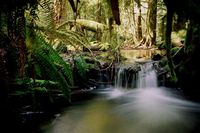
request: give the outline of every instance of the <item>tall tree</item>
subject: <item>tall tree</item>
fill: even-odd
[[[17,22],[18,20],[16,27],[17,25],[18,29],[16,33],[14,34],[17,34],[16,37],[17,40],[16,41],[19,48],[19,59],[20,63],[18,64],[20,64],[19,68],[20,66],[19,75],[20,73],[20,77],[24,77],[25,75],[25,67],[27,59],[27,50],[25,40],[26,33],[25,31],[26,21],[25,23],[25,18],[24,13],[25,15],[25,10],[23,9],[18,10],[20,11],[16,11],[18,14],[18,18]]]
[[[156,41],[156,37],[157,21],[157,0],[149,0],[148,3],[148,7],[146,19],[146,28],[145,26],[146,30],[145,33],[138,46],[149,47],[149,48],[153,45],[155,45]]]
[[[120,25],[121,24],[120,17],[119,7],[119,3],[118,0],[110,0],[111,7],[112,11],[113,17],[117,25]]]
[[[158,28],[157,26],[158,30],[158,34],[160,38],[160,41],[164,42],[165,36],[165,30],[166,26],[165,28],[166,24],[165,26],[166,18],[166,8],[162,0],[158,0],[157,9],[158,10],[157,13],[157,18],[158,26],[157,24]]]
[[[133,15],[133,25],[136,26],[136,22],[135,15],[136,17],[135,12],[135,1],[134,0],[132,1],[133,5],[133,9],[132,7]],[[136,30],[134,30],[134,32],[133,36],[134,34],[133,38],[134,38],[133,42],[134,42],[136,37],[135,38]]]
[[[100,0],[98,0],[97,5],[97,14],[96,18],[97,22],[101,23],[102,21],[102,8]],[[102,34],[101,32],[97,31],[96,34],[96,38],[99,42],[100,41]]]
[[[157,24],[156,26],[157,22],[157,0],[150,0],[148,1],[148,5],[147,20],[147,28],[146,26],[147,30],[147,36],[149,36],[150,42],[149,41],[149,46],[157,44],[156,43],[156,32]]]
[[[141,0],[136,0],[139,12],[138,18],[137,21],[138,22],[137,25],[137,36],[139,42],[142,38],[142,13],[141,4]]]
[[[165,40],[166,48],[166,53],[168,61],[168,65],[170,69],[170,72],[172,80],[176,82],[177,80],[176,74],[174,69],[174,65],[171,54],[171,38],[172,26],[173,10],[169,7],[167,7],[167,15],[166,30]]]

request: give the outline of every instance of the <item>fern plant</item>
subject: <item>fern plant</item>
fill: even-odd
[[[89,66],[90,67],[88,63],[86,63],[85,59],[81,56],[75,56],[74,59],[74,63],[77,70],[77,71],[82,78],[85,78],[86,74],[89,70]]]
[[[30,58],[33,60],[31,61],[37,65],[37,73],[38,71],[40,76],[48,80],[51,80],[59,83],[59,87],[62,91],[64,95],[65,93],[66,98],[70,99],[70,86],[74,85],[73,84],[73,80],[72,71],[69,63],[65,62],[59,55],[51,46],[50,44],[46,42],[44,38],[39,32],[35,32],[30,30],[29,33],[28,35],[27,33],[27,39],[26,41],[28,45],[30,56]]]
[[[37,26],[34,26],[34,29],[41,31],[43,32],[41,33],[45,36],[45,40],[55,47],[56,47],[55,42],[59,42],[59,45],[63,45],[62,47],[64,48],[70,45],[71,46],[72,46],[75,48],[80,47],[84,47],[88,49],[91,53],[91,51],[88,46],[89,44],[89,42],[83,33],[77,30],[73,31],[74,30],[67,29],[64,25],[63,27],[59,26],[60,24],[56,22],[54,17],[55,13],[53,8],[48,5],[52,4],[50,0],[43,0],[45,1],[41,1],[40,4],[41,5],[38,9],[38,19],[35,21]]]

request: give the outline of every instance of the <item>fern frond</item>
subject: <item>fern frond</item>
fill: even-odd
[[[51,60],[52,58],[52,62],[54,62],[54,66],[56,64],[60,64],[58,65],[62,67],[61,68],[63,71],[66,77],[67,75],[68,77],[69,82],[72,86],[73,82],[72,71],[71,72],[70,64],[64,61],[54,49],[46,42],[45,41],[42,37],[41,35],[39,38],[38,36],[38,42],[36,43],[40,46],[35,49],[42,52],[47,52],[47,56],[48,55]]]
[[[37,32],[33,35],[31,37],[30,35],[28,40],[32,40],[33,41],[28,41],[32,43],[33,44],[29,44],[29,50],[31,54],[31,59],[32,57],[34,61],[41,70],[41,74],[45,79],[49,79],[51,80],[59,83],[59,87],[60,87],[67,98],[70,98],[70,86],[74,85],[73,84],[73,80],[72,71],[69,63],[66,63],[59,55],[51,46],[50,44],[49,44],[45,41],[43,36]],[[32,39],[29,38],[33,37]]]
[[[56,81],[58,82],[60,87],[67,98],[71,97],[70,96],[70,91],[69,86],[67,82],[62,74],[56,67],[53,63],[51,59],[48,55],[38,50],[35,50],[33,56],[33,57],[37,63],[38,63],[45,74],[46,76],[52,80]]]
[[[74,57],[75,63],[75,67],[76,67],[78,72],[82,78],[85,78],[86,74],[86,72],[90,71],[89,70],[89,66],[86,62],[82,56],[76,56]]]
[[[56,26],[54,22],[54,11],[50,5],[52,5],[52,1],[50,0],[43,0],[41,1],[40,2],[40,6],[39,6],[37,14],[39,19],[36,21],[37,25],[42,26],[48,27],[49,28],[54,29]]]
[[[75,46],[73,47],[76,47],[76,45],[78,46],[82,46],[86,48],[92,53],[93,52],[89,49],[88,44],[89,46],[89,41],[87,39],[82,33],[69,30],[53,30],[45,27],[39,26],[35,26],[34,28],[47,34],[47,35],[50,34],[52,34],[50,35],[55,37],[53,38],[58,38],[62,43],[63,41],[63,44]]]

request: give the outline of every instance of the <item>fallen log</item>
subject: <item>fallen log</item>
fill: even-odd
[[[75,23],[81,26],[86,29],[91,31],[96,32],[98,31],[103,32],[103,31],[108,29],[108,25],[107,27],[106,25],[95,21],[83,19],[78,19],[74,20],[69,20],[63,23],[56,28],[58,29],[66,25],[74,25],[74,23]]]

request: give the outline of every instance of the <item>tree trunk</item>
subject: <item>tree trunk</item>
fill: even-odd
[[[176,74],[174,69],[174,65],[172,59],[170,51],[171,51],[171,39],[172,25],[173,11],[171,9],[167,8],[167,16],[166,31],[166,37],[165,41],[166,47],[166,53],[168,61],[168,65],[169,67],[172,80],[176,82],[177,80]]]
[[[68,0],[74,13],[78,10],[75,9],[77,9],[75,4],[74,1],[75,0]]]
[[[25,34],[26,36],[25,29],[25,25],[26,25],[25,23],[24,10],[22,9],[18,11],[18,16],[19,14],[17,26],[18,28],[17,37],[16,39],[19,50],[19,73],[20,77],[24,77],[25,75],[25,68],[26,62],[27,52],[25,40]]]
[[[100,0],[98,0],[97,9],[97,14],[96,18],[97,22],[101,23],[102,21],[102,9],[101,5]],[[101,41],[102,33],[101,32],[97,30],[96,35],[96,40]]]
[[[59,23],[61,18],[61,17],[62,13],[61,15],[62,11],[62,1],[60,0],[54,0],[54,19],[55,23]]]
[[[166,15],[162,17],[160,21],[161,21],[160,25],[159,26],[159,30],[158,33],[160,37],[161,35],[161,41],[164,41],[165,39],[165,33],[164,35],[165,31],[165,25],[166,19]]]
[[[148,27],[147,25],[148,33],[147,33],[150,37],[150,44],[149,42],[150,46],[153,45],[157,44],[156,43],[156,31],[157,25],[156,27],[157,21],[157,0],[149,0],[148,7],[148,13],[147,15],[148,19],[147,19],[149,24],[146,24],[150,26]]]
[[[18,9],[18,10],[10,12],[7,15],[8,23],[7,27],[8,37],[10,38],[11,42],[10,46],[8,47],[10,48],[9,51],[11,51],[11,49],[15,49],[17,51],[12,51],[12,58],[15,54],[16,59],[14,62],[13,59],[10,59],[12,63],[17,63],[18,65],[17,69],[19,75],[17,76],[22,77],[26,76],[25,75],[25,67],[26,63],[27,51],[25,41],[26,31],[25,26],[26,26],[25,22],[24,9]],[[16,68],[11,68],[13,69],[12,71],[16,70]]]
[[[157,0],[149,0],[148,5],[147,17],[146,22],[146,32],[144,37],[143,38],[141,42],[140,40],[140,47],[142,44],[142,47],[147,48],[151,48],[151,46],[156,44],[156,37],[157,21]]]
[[[134,0],[132,1],[133,5],[133,10],[132,8],[133,12],[133,22],[135,28],[136,26],[135,13],[135,2],[134,4],[135,1]],[[136,36],[136,30],[134,28],[133,35],[133,42],[135,42],[136,38],[135,34]]]
[[[141,1],[139,0],[138,1],[137,5],[138,4],[139,13],[138,18],[137,31],[137,36],[139,42],[142,38],[142,20],[141,7]]]
[[[111,4],[111,6],[113,17],[117,25],[120,25],[121,24],[120,17],[119,7],[119,3],[118,0],[110,0]]]

